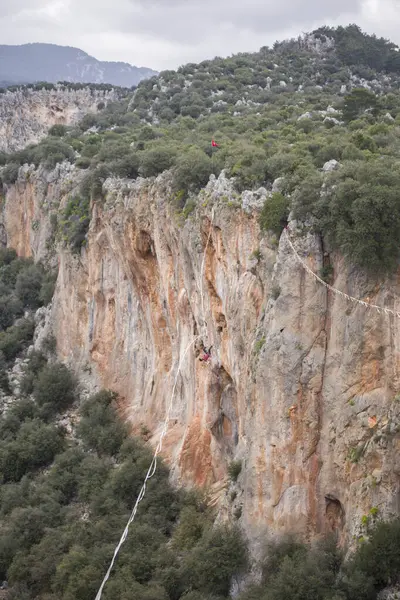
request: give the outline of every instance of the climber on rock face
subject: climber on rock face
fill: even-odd
[[[203,351],[203,356],[198,359],[202,362],[206,362],[210,359],[212,346],[210,346],[209,349],[204,348]]]

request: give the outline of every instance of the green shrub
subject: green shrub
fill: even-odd
[[[19,481],[23,475],[36,469],[51,463],[55,455],[63,449],[64,443],[62,433],[51,425],[46,425],[38,419],[24,421],[17,433],[15,439],[3,445],[0,454],[0,472],[4,481]]]
[[[47,365],[41,370],[35,383],[33,392],[35,400],[42,409],[42,414],[46,417],[51,416],[68,408],[72,405],[76,398],[76,380],[66,366],[60,363],[50,365]]]
[[[138,176],[139,160],[137,155],[131,153],[124,157],[110,162],[107,165],[111,174],[116,177],[134,179]]]
[[[139,171],[141,176],[146,177],[153,177],[171,168],[175,161],[177,152],[174,149],[167,146],[165,147],[161,146],[147,150],[140,155],[140,166]]]
[[[277,539],[269,540],[265,545],[263,554],[264,554],[262,562],[262,578],[264,583],[268,582],[270,578],[274,576],[280,569],[285,558],[292,558],[296,556],[305,556],[307,549],[305,545],[300,542],[292,535],[287,535]]]
[[[173,534],[173,547],[179,551],[184,551],[192,549],[201,538],[206,528],[209,524],[209,517],[205,511],[199,511],[196,506],[188,506],[183,508],[180,514],[179,522]]]
[[[271,231],[279,236],[287,223],[289,213],[290,203],[289,199],[278,192],[274,192],[270,198],[267,198],[262,209],[260,217],[260,225],[262,229]]]
[[[1,174],[1,178],[4,183],[8,184],[12,184],[16,182],[18,178],[18,176],[20,165],[17,163],[9,163],[2,169]]]
[[[0,268],[6,265],[8,265],[12,262],[17,259],[17,254],[15,250],[11,248],[0,248]]]
[[[301,157],[293,152],[286,152],[288,153],[281,152],[283,153],[278,153],[269,158],[266,162],[266,170],[270,179],[273,180],[286,174],[292,173],[301,162]]]
[[[12,326],[16,318],[23,314],[23,305],[21,301],[20,301],[11,294],[10,295],[2,296],[0,298],[0,330],[4,330]]]
[[[322,268],[320,272],[320,276],[326,283],[330,284],[333,276],[334,270],[332,265],[331,264],[327,264],[322,267]]]
[[[7,365],[6,361],[2,352],[0,352],[0,388],[3,392],[7,394],[10,393],[10,389],[8,377],[7,372]]]
[[[79,189],[80,195],[86,203],[90,200],[97,200],[103,198],[103,184],[106,179],[110,176],[110,171],[107,165],[102,164],[98,166],[93,170],[88,173],[83,180],[81,184]]]
[[[314,600],[324,600],[332,591],[335,581],[335,573],[328,569],[321,566],[319,556],[311,553],[305,556],[300,552],[291,558],[286,556],[280,566],[279,571],[268,581],[268,595],[271,600],[286,600],[290,598],[301,600],[306,600],[310,598]]]
[[[90,223],[90,203],[88,197],[74,196],[69,200],[67,205],[62,214],[59,226],[64,239],[74,252],[79,252],[86,242],[86,237]]]
[[[356,163],[332,176],[330,191],[315,202],[312,212],[316,218],[319,227],[335,248],[339,249],[352,263],[372,272],[392,272],[397,266],[400,255],[398,243],[400,232],[400,171],[397,165],[384,161],[368,164]]]
[[[262,579],[261,584],[253,586],[241,596],[241,600],[262,600],[266,598],[276,600],[283,600],[289,598],[294,598],[300,600],[316,599],[323,600],[331,599],[344,600],[348,597],[342,594],[342,581],[339,576],[343,560],[343,555],[338,549],[333,538],[322,540],[312,547],[306,545],[297,540],[294,536],[287,536],[276,540],[272,540],[267,543],[261,565],[262,569]]]
[[[43,270],[36,265],[30,265],[20,271],[17,277],[15,287],[15,292],[17,296],[25,308],[37,309],[42,303],[40,299],[40,295],[43,281]]]
[[[195,199],[191,198],[186,201],[186,202],[182,210],[182,215],[185,220],[195,211],[196,207],[196,203]]]
[[[0,420],[0,435],[3,443],[14,440],[23,422],[34,419],[38,417],[38,409],[35,403],[28,399],[21,399],[14,403],[5,414],[3,414]]]
[[[55,289],[57,278],[57,274],[48,273],[44,276],[41,287],[39,295],[39,300],[41,305],[46,306],[52,301]]]
[[[335,160],[340,161],[342,156],[343,150],[342,145],[338,144],[331,143],[323,146],[316,154],[314,163],[317,167],[321,167],[327,162],[331,160]]]
[[[34,152],[34,160],[35,164],[43,164],[48,169],[53,169],[59,163],[61,163],[66,160],[73,162],[75,158],[75,154],[71,146],[54,137],[50,137],[39,143]]]
[[[16,283],[19,272],[34,262],[30,259],[26,259],[16,258],[16,259],[0,267],[0,279],[3,284],[10,287],[14,288]]]
[[[87,169],[91,166],[91,162],[90,158],[84,157],[85,156],[78,158],[75,163],[75,166],[78,168],[83,169]]]
[[[189,149],[186,154],[181,155],[177,161],[174,173],[174,186],[176,190],[183,190],[186,192],[193,191],[197,191],[207,183],[212,172],[212,164],[210,158],[202,151],[195,149]]]
[[[29,358],[28,364],[24,368],[24,375],[22,379],[20,388],[21,394],[26,395],[32,394],[34,387],[35,382],[39,373],[43,367],[47,364],[47,360],[45,356],[40,352],[34,350],[30,353]]]
[[[231,480],[231,481],[236,482],[241,472],[242,468],[242,462],[239,460],[235,461],[232,461],[228,467],[228,474]]]
[[[66,133],[67,129],[65,125],[61,124],[56,124],[51,127],[50,128],[48,132],[49,135],[55,137],[63,137]]]
[[[54,335],[50,334],[43,340],[42,345],[42,351],[48,355],[51,355],[55,354],[57,346],[57,341]]]
[[[261,351],[265,344],[267,338],[263,337],[261,339],[257,340],[254,347],[254,351],[257,356]]]
[[[361,573],[364,577],[372,580],[375,590],[378,591],[387,586],[395,584],[398,580],[400,569],[400,519],[397,518],[389,522],[379,522],[370,528],[369,535],[369,539],[359,546],[355,554],[350,561],[346,569],[346,573],[350,581],[355,573]]]
[[[239,530],[235,528],[217,527],[206,532],[191,553],[184,558],[183,569],[183,578],[192,589],[208,594],[213,594],[224,597],[228,596],[233,575],[237,577],[244,573],[248,566],[248,559],[247,550]]]
[[[28,319],[24,319],[17,325],[10,327],[5,331],[0,333],[0,351],[3,355],[6,361],[8,362],[12,360],[32,341],[34,332],[34,322]]]
[[[230,176],[235,177],[236,183],[236,187],[241,191],[245,189],[252,189],[260,186],[267,179],[267,169],[265,153],[261,149],[255,148],[250,148],[247,146],[240,146],[233,150],[228,158],[228,172]],[[218,156],[214,156],[215,161]]]
[[[349,122],[358,118],[359,115],[368,109],[372,109],[376,112],[377,104],[377,98],[374,93],[364,88],[354,88],[350,94],[346,95],[345,100],[344,98],[343,114],[345,121]]]
[[[102,391],[88,399],[81,408],[81,419],[77,430],[78,434],[82,439],[86,448],[92,450],[96,450],[99,455],[105,454],[112,456],[118,453],[124,440],[127,435],[127,429],[122,424],[118,418],[112,406],[117,397],[113,392]]]

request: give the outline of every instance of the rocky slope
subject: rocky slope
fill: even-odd
[[[104,106],[118,98],[118,92],[113,91],[92,90],[88,87],[80,90],[75,90],[60,86],[53,90],[42,90],[38,91],[26,88],[22,88],[16,91],[0,94],[0,151],[9,152],[20,150],[29,144],[36,143],[46,135],[49,128],[56,124],[72,125],[76,123],[87,113],[94,113]]]
[[[238,196],[223,174],[201,193],[196,211],[184,222],[171,210],[168,174],[153,180],[106,180],[106,202],[95,204],[86,248],[79,257],[58,245],[59,276],[51,316],[60,356],[98,384],[117,390],[121,396],[121,410],[136,432],[147,432],[151,443],[157,443],[180,360],[197,334],[214,347],[212,365],[199,362],[197,343],[190,349],[181,366],[164,453],[173,468],[175,479],[208,487],[222,518],[235,516],[255,542],[265,531],[299,530],[312,537],[320,531],[335,530],[343,541],[362,534],[362,516],[375,506],[381,515],[399,511],[399,429],[400,401],[399,325],[398,320],[347,302],[323,288],[302,269],[283,235],[280,240],[260,234],[258,222],[259,208],[268,193],[263,189]],[[2,218],[2,239],[22,255],[56,259],[50,215],[64,205],[68,194],[79,181],[78,170],[65,164],[51,173],[22,168],[18,182],[7,189]],[[340,256],[330,253],[335,288],[399,311],[399,281],[377,286],[346,266]],[[294,236],[297,249],[316,273],[328,256],[315,235]],[[228,467],[234,459],[243,463],[236,483],[229,482]],[[203,284],[200,268],[206,247]]]
[[[32,83],[40,81],[52,82],[65,81],[81,83],[106,83],[118,86],[129,87],[136,85],[143,79],[156,75],[156,71],[145,67],[138,67],[122,62],[114,62],[100,61],[77,48],[48,44],[35,43],[16,46],[10,45],[0,45],[0,80],[10,84]]]

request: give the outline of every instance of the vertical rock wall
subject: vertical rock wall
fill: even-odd
[[[170,398],[179,361],[196,335],[203,335],[203,319],[208,333],[204,342],[213,345],[212,364],[200,363],[198,343],[189,352],[181,367],[164,453],[177,480],[207,487],[223,518],[235,514],[254,541],[266,531],[298,530],[310,536],[326,530],[336,531],[341,541],[361,534],[361,516],[376,506],[381,514],[399,511],[400,439],[399,320],[344,301],[321,286],[304,271],[282,235],[280,242],[259,233],[258,213],[247,192],[244,211],[231,194],[230,182],[223,177],[211,181],[198,200],[198,208],[185,222],[170,209],[168,176],[161,176],[155,181],[107,181],[107,202],[94,205],[87,247],[80,256],[72,256],[68,250],[59,246],[59,274],[53,308],[53,322],[60,356],[78,368],[90,363],[96,382],[120,392],[122,413],[138,434],[148,430],[151,443],[156,443]],[[9,189],[2,218],[8,245],[16,247],[21,254],[40,256],[45,252],[46,225],[55,206],[64,203],[71,185],[64,168],[50,187],[42,191],[39,173]],[[400,310],[398,279],[378,284],[347,268],[340,256],[325,256],[319,238],[310,234],[294,236],[296,247],[315,273],[329,259],[333,268],[334,286],[356,297]],[[229,483],[226,470],[233,459],[243,461],[237,483]],[[201,267],[206,246],[204,276],[201,287]],[[35,218],[40,224],[34,231],[32,225]],[[204,292],[204,315],[200,290]]]

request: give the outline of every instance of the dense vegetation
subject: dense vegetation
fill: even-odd
[[[34,310],[49,303],[53,295],[55,280],[55,275],[47,271],[41,263],[34,264],[32,259],[19,258],[13,249],[0,248],[0,332],[12,325],[17,317],[22,317],[25,310]]]
[[[44,363],[34,374],[33,397],[20,400],[0,419],[0,526],[0,577],[7,578],[11,587],[9,599],[66,600],[92,600],[107,568],[115,546],[124,528],[134,501],[151,460],[151,454],[140,441],[129,438],[127,429],[116,415],[114,394],[105,391],[98,393],[82,404],[79,423],[72,439],[50,416],[67,405],[59,400],[65,389],[66,373]],[[160,463],[157,472],[148,487],[137,518],[119,556],[115,571],[104,592],[104,599],[134,600],[140,598],[151,600],[177,600],[189,592],[200,599],[212,594],[221,599],[228,596],[232,577],[237,576],[247,568],[247,550],[236,528],[212,527],[212,514],[202,499],[196,494],[173,490],[168,481],[168,470]],[[72,379],[69,385],[69,405],[77,397]],[[52,411],[43,413],[42,406],[52,406]]]
[[[26,346],[32,342],[34,331],[34,325],[32,314],[36,309],[49,303],[53,296],[55,281],[55,275],[49,272],[40,264],[34,264],[31,259],[18,258],[14,250],[10,249],[0,249],[0,390],[9,391],[8,379],[6,375],[7,368]]]
[[[355,264],[380,272],[393,270],[399,261],[398,230],[400,211],[397,180],[400,132],[400,64],[396,47],[388,41],[365,34],[356,26],[333,28],[321,28],[312,35],[262,48],[258,53],[244,53],[224,59],[218,57],[196,65],[190,64],[141,82],[134,93],[95,115],[87,115],[77,128],[53,129],[50,136],[39,144],[13,154],[0,156],[3,183],[10,184],[17,179],[19,166],[25,163],[42,164],[49,169],[62,160],[68,160],[86,172],[79,194],[74,196],[60,222],[61,237],[78,251],[84,243],[90,216],[87,210],[91,199],[101,200],[103,183],[108,176],[133,179],[139,176],[153,177],[168,169],[173,171],[172,202],[187,215],[195,205],[193,194],[206,184],[211,173],[218,173],[223,169],[234,178],[237,192],[262,186],[270,189],[278,176],[283,178],[280,188],[283,198],[274,197],[274,206],[264,210],[262,225],[278,233],[292,208]],[[337,160],[341,167],[331,176],[321,171],[324,163]],[[219,150],[211,147],[212,137],[220,144]]]
[[[262,563],[262,580],[260,584],[249,588],[242,596],[240,600],[374,600],[379,592],[387,586],[396,584],[400,579],[400,518],[388,523],[378,522],[370,528],[368,540],[362,541],[356,551],[346,563],[343,559],[345,553],[339,550],[332,539],[323,540],[312,546],[308,546],[291,537],[267,544],[264,561]]]
[[[322,27],[315,32],[320,39],[333,38],[335,42],[337,55],[348,66],[359,65],[364,69],[367,67],[373,70],[380,71],[385,71],[389,73],[400,73],[400,57],[398,51],[398,47],[394,44],[383,38],[377,38],[375,35],[369,36],[364,35],[358,26],[353,25],[348,27],[344,27],[340,26],[336,28],[326,27]]]

